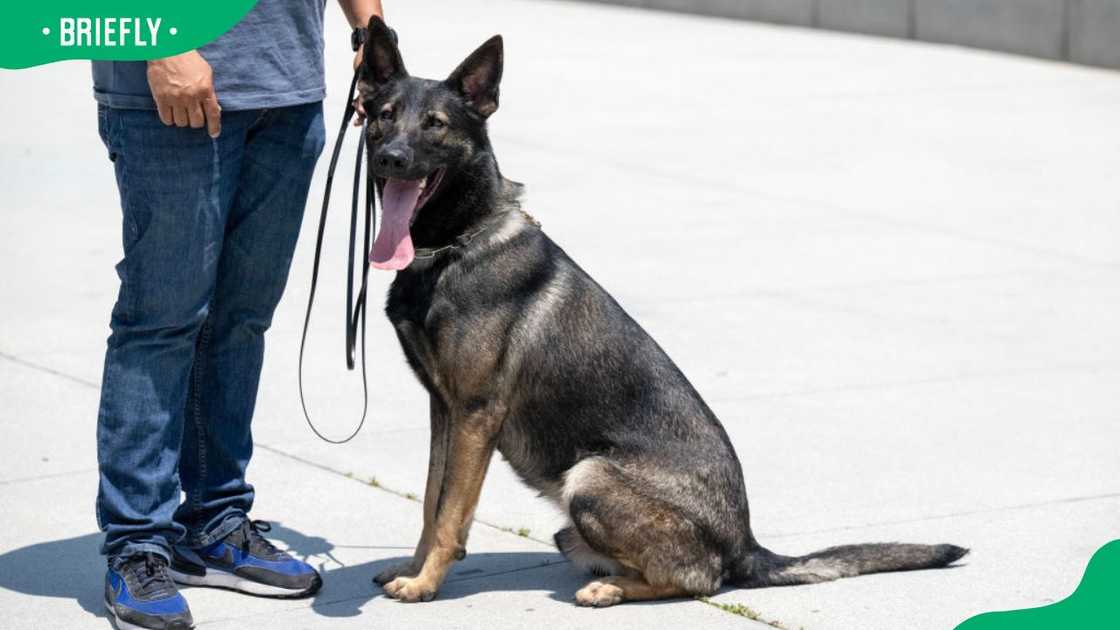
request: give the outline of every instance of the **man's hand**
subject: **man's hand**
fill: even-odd
[[[147,77],[161,120],[167,126],[202,128],[206,126],[211,137],[216,138],[220,133],[220,107],[213,87],[211,67],[197,51],[190,51],[182,54],[148,62]]]
[[[338,0],[339,4],[351,26],[355,28],[367,26],[372,16],[376,15],[384,19],[384,14],[381,0]],[[365,112],[359,96],[353,104],[356,114],[353,125],[361,126],[365,118]],[[363,60],[363,47],[360,46],[354,58],[353,67],[356,72]]]

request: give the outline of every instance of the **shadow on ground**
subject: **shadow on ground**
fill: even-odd
[[[371,580],[381,571],[411,558],[412,547],[360,546],[335,545],[322,537],[307,535],[274,521],[268,537],[285,545],[291,553],[316,567],[323,574],[324,586],[312,602],[312,608],[319,614],[329,617],[350,617],[360,615],[362,606],[373,599],[387,597],[381,588]],[[589,577],[578,574],[560,554],[555,552],[493,552],[473,554],[468,552],[467,557],[456,563],[437,596],[442,600],[454,600],[489,591],[551,591],[551,599],[567,602],[571,601],[575,591],[588,581]],[[345,565],[336,558],[335,551],[341,548],[355,548],[396,551],[393,557],[357,564]]]
[[[0,588],[35,596],[74,600],[82,609],[97,617],[105,617],[102,589],[106,564],[98,552],[102,534],[89,534],[82,536],[35,544],[0,554]]]
[[[96,617],[105,617],[102,593],[105,562],[99,554],[100,534],[88,535],[40,543],[0,554],[0,588],[33,596],[73,600],[85,611]],[[324,588],[310,601],[311,609],[325,617],[354,617],[362,614],[362,607],[372,599],[388,597],[372,580],[376,573],[411,558],[411,549],[371,545],[356,546],[336,545],[322,537],[308,535],[274,521],[268,537],[283,544],[291,553],[315,566],[324,576]],[[578,572],[557,552],[537,552],[493,552],[470,554],[455,565],[439,593],[439,600],[456,600],[487,592],[542,591],[542,597],[567,603],[572,601],[575,592],[592,578]],[[391,550],[393,557],[351,565],[343,564],[334,553],[345,548]]]
[[[39,543],[0,554],[0,588],[33,596],[74,600],[84,611],[98,617],[105,617],[102,592],[105,563],[99,552],[101,534],[95,534]],[[455,600],[490,591],[542,591],[553,600],[570,602],[575,591],[591,578],[575,571],[558,552],[497,552],[471,554],[455,565],[439,593],[440,600]],[[387,597],[372,579],[379,571],[411,558],[411,549],[398,547],[360,546],[364,549],[392,551],[394,557],[351,565],[343,564],[334,554],[340,548],[325,538],[308,535],[273,521],[269,537],[283,544],[296,556],[312,564],[324,575],[324,587],[311,602],[312,609],[325,617],[351,617],[360,615],[362,606],[374,598]]]

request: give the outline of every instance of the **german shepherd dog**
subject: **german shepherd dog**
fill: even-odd
[[[431,441],[422,533],[412,561],[383,571],[375,579],[390,597],[407,602],[432,600],[454,561],[462,558],[483,480],[495,448],[527,484],[557,504],[571,521],[554,536],[558,549],[577,566],[599,575],[574,595],[578,605],[604,607],[626,601],[712,594],[725,583],[747,587],[804,584],[869,573],[943,567],[966,555],[967,549],[951,545],[869,544],[837,546],[801,557],[782,556],[761,547],[752,534],[741,466],[723,426],[670,358],[627,313],[520,209],[521,185],[502,177],[487,134],[487,118],[497,110],[504,49],[499,35],[485,42],[443,81],[410,77],[383,21],[373,18],[365,45],[359,95],[368,117],[368,161],[383,203],[381,225],[369,256],[374,268],[397,271],[385,306],[411,368],[430,395]]]

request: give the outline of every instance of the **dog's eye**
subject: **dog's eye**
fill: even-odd
[[[437,129],[441,129],[447,126],[446,122],[439,117],[435,115],[429,115],[426,120],[426,126],[430,128]]]
[[[387,121],[392,121],[395,116],[394,112],[391,108],[387,108],[382,110],[379,115],[380,120]]]

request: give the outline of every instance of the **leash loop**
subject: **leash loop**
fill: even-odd
[[[361,338],[361,365],[363,396],[363,408],[361,418],[355,429],[346,437],[338,440],[327,437],[317,429],[308,411],[303,383],[303,367],[307,338],[317,287],[326,224],[333,181],[346,132],[356,111],[354,104],[359,73],[355,71],[350,87],[342,121],[332,152],[328,170],[316,239],[312,276],[300,345],[298,368],[298,383],[301,407],[307,423],[312,432],[323,441],[333,444],[343,444],[349,442],[360,432],[367,418],[369,397],[366,358],[366,307],[369,266],[363,254],[361,261],[363,269],[360,288],[355,300],[354,293],[354,268],[357,257],[355,250],[366,132],[368,120],[363,122],[355,163],[349,239],[346,309],[346,363],[348,371],[355,369],[355,353],[359,331]],[[361,206],[364,217],[363,243],[365,252],[370,250],[375,212],[373,183],[367,168],[365,203]]]

